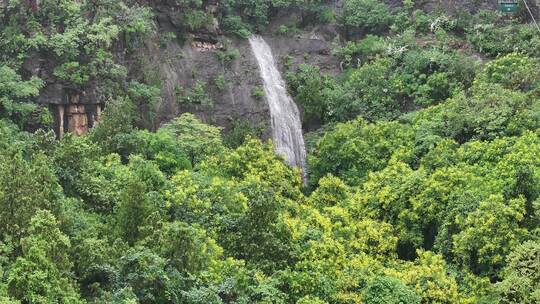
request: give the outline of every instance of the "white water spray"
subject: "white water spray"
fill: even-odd
[[[273,143],[278,154],[283,156],[288,164],[300,168],[305,178],[305,164],[306,154],[299,111],[296,105],[287,92],[284,80],[278,70],[270,47],[262,37],[257,35],[253,35],[248,39],[259,66],[261,77],[263,81],[264,89],[270,110]]]

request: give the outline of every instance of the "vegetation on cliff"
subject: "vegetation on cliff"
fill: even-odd
[[[293,11],[301,16],[293,26],[280,24],[278,33],[296,32],[307,26],[333,26],[342,33],[331,54],[341,61],[339,76],[324,73],[320,67],[304,64],[287,72],[289,91],[304,111],[304,124],[323,126],[308,136],[309,183],[303,184],[299,170],[288,167],[274,152],[272,144],[257,138],[264,132],[239,120],[229,132],[203,122],[188,112],[153,130],[151,121],[159,102],[160,86],[142,75],[131,76],[121,56],[136,51],[159,26],[153,3],[136,1],[13,0],[0,5],[0,303],[294,303],[305,304],[340,303],[539,303],[540,291],[540,36],[521,14],[510,20],[488,10],[451,15],[441,11],[426,12],[411,0],[394,7],[376,0],[345,0],[342,8],[323,1],[226,0],[216,4],[211,1],[165,1],[174,13],[179,34],[205,30],[217,18],[227,34],[244,37],[255,31],[271,31],[273,18]],[[92,88],[107,105],[99,123],[84,137],[67,134],[59,140],[52,130],[53,119],[46,106],[36,102],[44,85],[56,81],[76,91]],[[224,79],[198,79],[201,85],[179,100],[188,104],[206,98],[204,82],[224,87]],[[47,58],[46,70],[32,70],[34,58]]]

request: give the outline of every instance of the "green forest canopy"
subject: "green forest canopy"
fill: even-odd
[[[539,303],[540,297],[540,37],[521,17],[506,21],[489,10],[450,16],[440,12],[425,13],[411,0],[396,8],[374,0],[346,0],[340,12],[323,1],[227,0],[220,4],[219,18],[228,34],[246,37],[252,32],[268,30],[269,21],[283,10],[298,10],[304,20],[281,34],[309,24],[333,23],[345,33],[333,51],[344,71],[336,78],[326,74],[318,67],[304,64],[287,72],[288,90],[305,111],[305,122],[317,122],[325,126],[309,135],[308,184],[303,186],[299,170],[290,168],[274,153],[272,145],[257,138],[257,131],[241,123],[229,134],[186,113],[153,131],[144,128],[148,113],[138,111],[141,103],[153,108],[160,88],[128,78],[126,67],[115,61],[112,46],[120,40],[130,53],[156,29],[153,8],[140,2],[44,0],[36,11],[24,1],[9,1],[0,10],[0,258],[0,303],[316,303]],[[101,121],[87,136],[57,138],[51,130],[52,118],[46,109],[35,102],[44,80],[22,74],[22,64],[37,51],[49,55],[54,76],[70,85],[82,87],[95,80],[108,103]],[[174,1],[170,4],[181,9],[182,32],[195,31],[211,22],[203,1]]]

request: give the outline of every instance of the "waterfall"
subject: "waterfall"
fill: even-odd
[[[296,105],[287,92],[284,80],[278,70],[270,47],[262,37],[257,35],[253,35],[248,39],[259,66],[261,77],[263,81],[264,89],[269,106],[271,119],[272,137],[276,153],[283,156],[288,164],[300,168],[305,178],[305,164],[306,154],[299,111]]]

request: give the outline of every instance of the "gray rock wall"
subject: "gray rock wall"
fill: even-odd
[[[176,42],[171,42],[164,49],[155,44],[149,44],[146,51],[152,65],[157,68],[157,73],[161,78],[162,102],[159,106],[157,116],[157,125],[161,124],[176,117],[183,112],[193,112],[206,122],[227,127],[236,119],[245,119],[255,124],[265,123],[268,116],[268,108],[264,101],[259,101],[251,96],[252,89],[260,85],[257,65],[246,40],[233,40],[226,42],[224,37],[217,37],[223,41],[215,44],[205,43],[205,46],[215,45],[215,49],[197,47],[195,42],[187,42],[182,46]],[[196,85],[197,81],[205,82],[205,90],[209,98],[213,101],[213,105],[191,104],[182,103],[179,99]],[[240,56],[229,63],[218,60],[218,52],[231,52],[236,49]],[[220,89],[216,83],[217,77],[223,77],[226,85]],[[219,45],[227,45],[227,49],[222,49]],[[183,93],[179,92],[179,88],[186,89]]]
[[[263,88],[257,64],[247,40],[243,39],[234,39],[216,35],[215,42],[202,42],[195,37],[182,45],[176,41],[168,43],[166,47],[161,47],[156,43],[148,42],[143,56],[148,59],[150,68],[154,69],[153,74],[160,77],[160,82],[162,90],[162,101],[157,112],[156,127],[176,117],[184,112],[192,112],[206,122],[222,126],[227,129],[237,120],[244,119],[248,121],[254,126],[263,126],[268,132],[269,120],[269,109],[265,99],[260,100],[252,96],[253,88]],[[338,73],[339,63],[331,54],[332,43],[316,32],[306,32],[305,34],[293,37],[264,36],[272,48],[276,60],[280,65],[280,70],[284,74],[289,70],[295,69],[299,64],[306,63],[320,66],[325,72]],[[188,91],[195,86],[197,81],[203,81],[206,85],[206,91],[208,95],[214,102],[213,106],[193,104],[186,104],[178,101],[180,95],[177,88],[184,88]],[[217,52],[229,52],[236,49],[240,55],[229,63],[218,60]],[[224,77],[226,81],[224,89],[218,88],[215,83],[215,79],[220,76]],[[284,64],[289,61],[290,65]]]

